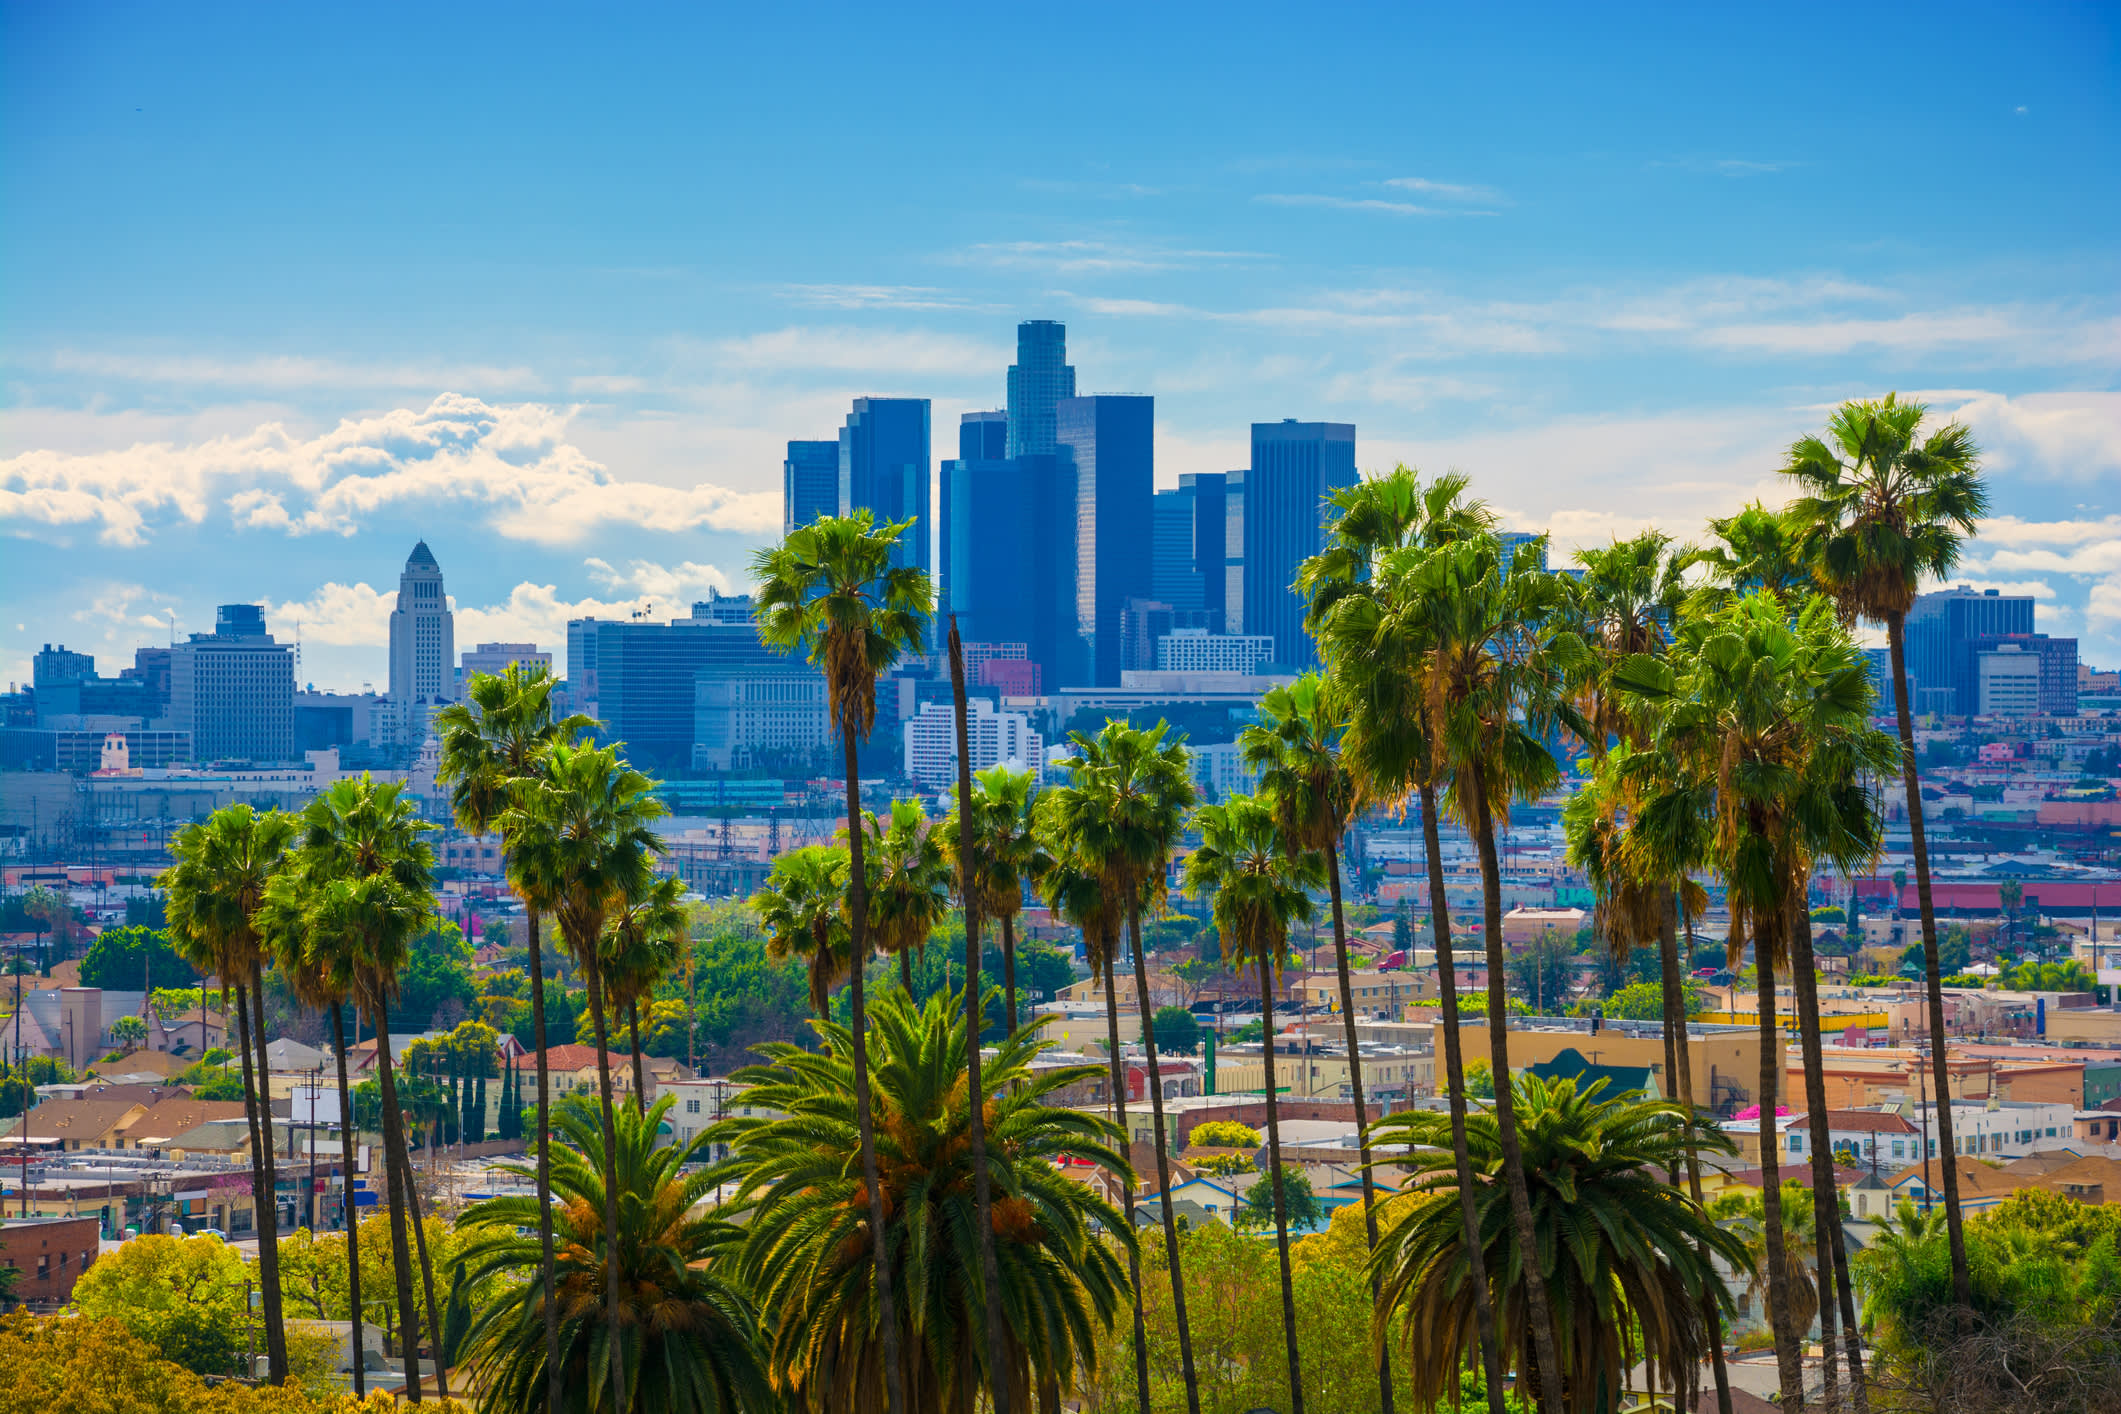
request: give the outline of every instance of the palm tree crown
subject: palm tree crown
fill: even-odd
[[[802,650],[823,672],[835,721],[866,738],[875,723],[875,680],[906,652],[919,652],[932,610],[932,591],[925,571],[893,563],[894,547],[915,522],[877,524],[870,510],[860,508],[848,517],[823,517],[790,533],[782,543],[759,551],[753,565],[760,584],[756,597],[758,630],[765,645],[785,654]]]
[[[807,966],[811,1010],[821,1016],[828,1012],[831,992],[847,979],[852,965],[846,894],[848,857],[844,848],[814,844],[789,851],[776,858],[763,888],[753,898],[773,958],[802,958]]]

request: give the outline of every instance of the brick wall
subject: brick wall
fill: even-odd
[[[56,1305],[69,1301],[77,1278],[94,1260],[100,1244],[100,1223],[96,1217],[16,1220],[0,1230],[0,1265],[11,1265],[23,1272],[14,1289],[17,1301]]]

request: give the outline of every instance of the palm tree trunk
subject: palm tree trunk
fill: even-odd
[[[1275,1221],[1284,1335],[1290,1383],[1291,1414],[1305,1414],[1294,1306],[1275,1084],[1273,1025],[1272,959],[1263,952],[1258,961],[1262,1011],[1266,1021],[1263,1030],[1264,1087],[1266,1106],[1271,1188]]]
[[[900,949],[896,955],[901,978],[902,989],[910,998],[913,986],[911,953],[910,949]]]
[[[262,1039],[263,1011],[256,995],[260,969],[253,960],[250,986],[237,986],[238,1034],[246,1099],[252,1111],[254,1213],[259,1243],[261,1302],[265,1326],[269,1371],[272,1384],[283,1384],[287,1377],[285,1334],[278,1270],[276,1180],[265,1051]],[[255,1078],[253,1072],[253,1051],[257,1057]]]
[[[1541,1267],[1518,1133],[1508,1051],[1507,959],[1502,938],[1499,868],[1483,763],[1470,762],[1463,774],[1470,788],[1472,821],[1483,885],[1483,917],[1488,975],[1488,1027],[1499,1143],[1510,1210],[1520,1249],[1527,1256],[1523,1267],[1527,1314],[1537,1378],[1536,1403],[1550,1414],[1560,1414],[1563,1408],[1562,1373],[1544,1271]]]
[[[1823,1361],[1827,1370],[1828,1410],[1836,1408],[1833,1375],[1837,1295],[1842,1305],[1840,1327],[1846,1338],[1847,1367],[1853,1407],[1860,1414],[1868,1414],[1858,1327],[1855,1323],[1829,1138],[1830,1127],[1823,1080],[1823,1050],[1809,910],[1800,909],[1793,932],[1791,966],[1800,1023],[1800,1038],[1812,1148],[1815,1233],[1817,1239]]]
[[[638,999],[629,999],[628,1006],[635,1107],[637,1115],[645,1115],[645,1083],[643,1054],[640,1036],[638,1008]]]
[[[409,1155],[400,1157],[401,1175],[415,1251],[421,1274],[428,1315],[428,1327],[432,1344],[431,1356],[438,1387],[438,1397],[445,1402],[450,1398],[447,1382],[447,1362],[445,1354],[441,1313],[435,1298],[432,1263],[425,1238],[424,1218]]]
[[[981,1037],[983,1029],[984,1000],[980,983],[981,969],[976,854],[966,696],[962,646],[953,614],[948,639],[953,688],[958,769],[959,848],[966,943],[966,998],[969,1136],[975,1177],[975,1205],[985,1294],[989,1387],[995,1414],[1009,1414],[1016,1375],[1006,1361],[998,1266],[995,1249],[984,1113],[986,1094],[982,1081]],[[968,1406],[974,1391],[970,1380],[964,1382]]]
[[[1013,926],[1013,913],[1005,912],[999,918],[1004,968],[1006,1001],[1009,1031],[1013,1033],[1020,1023],[1017,999],[1015,945]]]
[[[1362,1079],[1346,937],[1338,847],[1330,841],[1325,851],[1334,932],[1337,972],[1352,1095],[1356,1114],[1367,1252],[1374,1253],[1377,1241],[1376,1203],[1367,1128],[1368,1122]],[[1381,1414],[1394,1414],[1393,1388],[1388,1346],[1379,1343],[1378,1372]],[[1373,1304],[1379,1299],[1380,1281],[1375,1271],[1371,1277]]]
[[[849,909],[852,940],[851,1014],[856,1110],[865,1188],[868,1200],[882,1357],[885,1367],[887,1414],[903,1414],[906,1409],[905,1375],[900,1356],[900,1333],[897,1321],[879,1165],[877,1161],[868,1073],[866,1008],[864,975],[868,958],[866,880],[855,721],[851,708],[842,713],[849,843]]]
[[[604,1007],[600,966],[594,960],[594,938],[585,943],[588,950],[580,953],[597,1046],[604,1163],[605,1299],[614,1410],[628,1410],[621,1320],[614,1109],[608,1050],[608,1027]]]
[[[1125,1068],[1120,1049],[1113,961],[1113,939],[1103,941],[1103,977],[1108,1027],[1108,1042],[1115,1123],[1119,1129],[1122,1152],[1132,1161],[1132,1144],[1126,1109]],[[1139,1258],[1135,1244],[1129,1244],[1130,1288],[1133,1295],[1134,1349],[1138,1390],[1138,1408],[1144,1412],[1150,1409],[1148,1358]],[[1135,1208],[1136,1180],[1130,1171],[1124,1184],[1123,1208],[1130,1235],[1136,1233]]]
[[[1955,1301],[1961,1310],[1959,1324],[1961,1335],[1969,1334],[1972,1301],[1963,1225],[1949,1087],[1949,1069],[1937,930],[1905,662],[1905,616],[1895,615],[1887,619],[1890,663],[1894,677],[1897,723],[1902,753],[1902,768],[1925,954],[1925,977],[1932,1058],[1937,1138],[1943,1157],[1942,1180]]]
[[[539,914],[535,907],[526,905],[526,937],[531,993],[537,1091],[536,1180],[539,1220],[543,1312],[546,1338],[546,1414],[558,1414],[562,1406],[560,1352],[551,1197],[550,1136],[550,1099],[545,992],[539,931]]]
[[[357,1401],[365,1399],[365,1374],[362,1357],[363,1344],[357,1210],[354,1205],[352,1183],[355,1167],[355,1146],[347,1058],[347,1047],[342,1004],[335,1000],[331,1007],[342,1115],[340,1126],[348,1253],[349,1302],[352,1326],[353,1391]]]
[[[1770,940],[1760,936],[1755,943],[1759,1026],[1761,1043],[1759,1140],[1761,1153],[1763,1222],[1768,1280],[1767,1310],[1776,1352],[1782,1407],[1797,1411],[1803,1409],[1802,1332],[1794,1331],[1790,1297],[1790,1278],[1787,1267],[1775,1114],[1783,1048],[1775,1017],[1775,991]]]
[[[399,1155],[406,1155],[404,1129],[393,1072],[394,1065],[389,1046],[387,1004],[378,998],[372,1003],[372,1018],[377,1034],[377,1066],[380,1086],[386,1178],[389,1190],[394,1271],[398,1308],[398,1326],[403,1350],[407,1397],[414,1403],[420,1402],[417,1349],[420,1328],[413,1296],[411,1252],[405,1222],[407,1196],[400,1179]],[[409,1155],[405,1157],[403,1166],[409,1170]]]
[[[1676,907],[1676,897],[1667,889],[1666,907],[1660,926],[1661,969],[1664,992],[1668,1074],[1673,1079],[1673,1097],[1686,1106],[1690,1119],[1697,1111],[1691,1079],[1690,1045],[1686,1025],[1684,982],[1678,959],[1677,927],[1669,915]],[[1731,1389],[1724,1348],[1721,1313],[1716,1292],[1712,1286],[1703,1291],[1702,1315],[1708,1340],[1719,1414],[1732,1414]],[[1704,1205],[1698,1152],[1689,1144],[1687,1159],[1690,1197],[1697,1206]],[[1714,1274],[1713,1260],[1705,1244],[1700,1253],[1704,1271]],[[1688,1370],[1690,1379],[1698,1374],[1698,1366]]]
[[[1433,784],[1424,783],[1419,790],[1440,992],[1446,1091],[1449,1105],[1464,1249],[1467,1257],[1490,1414],[1505,1414],[1504,1370],[1488,1278],[1466,1129],[1467,1111],[1458,1002],[1445,880],[1441,861],[1436,794]]]
[[[1183,1379],[1187,1392],[1188,1414],[1199,1414],[1199,1394],[1184,1287],[1181,1256],[1177,1238],[1175,1207],[1171,1193],[1168,1147],[1158,1056],[1153,1027],[1153,1009],[1141,936],[1139,888],[1128,888],[1128,928],[1136,981],[1154,1125],[1153,1137],[1161,1192],[1161,1216],[1166,1240]],[[1271,1009],[1267,1021],[1271,1028]]]

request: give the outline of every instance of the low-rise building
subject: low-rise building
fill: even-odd
[[[41,1307],[58,1307],[70,1300],[77,1279],[95,1263],[100,1244],[99,1220],[94,1217],[11,1218],[0,1230],[0,1266],[14,1267],[21,1273],[14,1291],[15,1300]]]

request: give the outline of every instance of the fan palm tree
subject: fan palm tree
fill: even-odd
[[[1783,1179],[1780,1194],[1782,1253],[1779,1258],[1788,1286],[1786,1298],[1791,1322],[1802,1331],[1823,1314],[1819,1284],[1818,1247],[1811,1232],[1815,1216],[1801,1184]],[[1710,1215],[1743,1243],[1753,1275],[1744,1293],[1747,1301],[1765,1301],[1764,1273],[1769,1269],[1764,1196],[1756,1192],[1731,1192],[1720,1197],[1709,1208]],[[1831,1409],[1834,1400],[1823,1401]]]
[[[1199,1393],[1186,1308],[1170,1168],[1152,998],[1141,934],[1142,904],[1162,905],[1171,854],[1196,796],[1186,750],[1180,743],[1165,744],[1167,722],[1139,730],[1115,718],[1094,738],[1076,732],[1070,736],[1078,754],[1062,764],[1073,773],[1073,784],[1053,791],[1054,818],[1068,845],[1098,876],[1102,885],[1123,906],[1133,960],[1152,1111],[1162,1213],[1189,1414],[1199,1414]],[[1108,1005],[1117,1006],[1116,996],[1108,993]]]
[[[903,991],[912,992],[912,963],[951,908],[952,872],[938,831],[931,829],[919,800],[894,799],[887,821],[868,811],[863,816],[866,838],[863,855],[867,870],[868,936],[874,951],[898,957]]]
[[[605,1164],[601,1115],[580,1097],[568,1097],[555,1114],[558,1142],[550,1162],[562,1235],[556,1288],[504,1279],[536,1266],[542,1245],[531,1233],[539,1198],[502,1196],[473,1204],[460,1215],[462,1286],[495,1280],[496,1298],[480,1308],[466,1336],[466,1352],[488,1409],[527,1409],[555,1385],[563,1392],[562,1414],[589,1414],[601,1408],[607,1366],[622,1364],[638,1409],[688,1414],[770,1414],[778,1409],[757,1350],[759,1323],[741,1282],[732,1279],[741,1231],[724,1220],[695,1213],[717,1184],[706,1168],[683,1171],[705,1157],[705,1135],[680,1145],[659,1145],[659,1131],[672,1100],[616,1116],[614,1163]],[[628,1309],[618,1325],[596,1318],[608,1268],[616,1266]],[[560,1378],[553,1380],[544,1328],[546,1310],[558,1311],[562,1329]],[[603,1228],[601,1213],[614,1190],[625,1219],[615,1244]],[[532,1167],[502,1164],[501,1170],[534,1179]]]
[[[1988,505],[1976,444],[1968,427],[1953,420],[1921,437],[1927,407],[1889,394],[1883,401],[1846,401],[1830,420],[1824,436],[1804,437],[1792,445],[1783,473],[1796,481],[1801,494],[1788,510],[1795,527],[1814,540],[1813,574],[1847,619],[1878,622],[1886,628],[1924,949],[1934,1082],[1938,1096],[1947,1095],[1948,1062],[1939,950],[1905,658],[1905,621],[1923,579],[1948,577]],[[1943,1182],[1955,1295],[1964,1307],[1972,1301],[1957,1170],[1947,1162]],[[1937,1107],[1938,1141],[1946,1155],[1956,1151],[1949,1105]]]
[[[766,934],[769,957],[802,959],[807,967],[810,1007],[820,1018],[829,1016],[831,992],[848,979],[853,969],[846,893],[848,858],[845,848],[813,844],[786,852],[774,861],[765,884],[752,901]]]
[[[638,1009],[642,998],[651,998],[658,983],[679,962],[690,941],[690,917],[680,901],[685,883],[675,876],[661,879],[636,898],[623,900],[609,917],[601,947],[601,967],[613,1020],[623,1011],[629,1029],[636,1113],[644,1111],[647,1101]]]
[[[1297,585],[1310,596],[1306,622],[1350,711],[1341,754],[1357,790],[1357,806],[1404,810],[1412,797],[1422,817],[1432,928],[1440,985],[1442,1051],[1474,1305],[1490,1414],[1504,1414],[1503,1365],[1477,1237],[1471,1159],[1465,1136],[1467,1101],[1454,956],[1439,833],[1440,759],[1432,744],[1420,622],[1408,611],[1406,566],[1419,558],[1408,552],[1445,545],[1492,530],[1496,520],[1482,503],[1466,499],[1467,479],[1452,473],[1426,482],[1402,465],[1394,472],[1333,493],[1340,515],[1329,524],[1327,551],[1303,563]],[[1381,1377],[1389,1374],[1388,1352],[1380,1350]]]
[[[875,1283],[884,1336],[888,1414],[906,1410],[895,1345],[898,1338],[880,1178],[869,1111],[864,970],[872,948],[868,937],[867,868],[864,856],[857,743],[874,729],[876,679],[903,655],[921,651],[934,597],[927,573],[897,562],[896,547],[914,521],[878,524],[865,508],[845,517],[823,517],[790,533],[780,545],[761,550],[755,560],[757,620],[761,640],[781,653],[804,652],[823,674],[831,713],[841,732],[845,766],[851,934],[851,1003],[858,1126],[862,1135],[864,1181],[869,1195]]]
[[[1036,826],[1036,774],[1031,770],[1013,770],[1005,763],[974,774],[974,834],[979,843],[972,873],[981,917],[995,919],[999,923],[1004,975],[1005,1009],[1011,1030],[1021,1022],[1016,985],[1014,921],[1021,909],[1026,885],[1035,885],[1050,862]],[[956,811],[937,830],[953,867],[963,876],[965,872]]]
[[[1787,512],[1771,511],[1755,500],[1730,517],[1709,519],[1709,527],[1716,541],[1684,552],[1686,563],[1705,567],[1709,575],[1710,607],[1743,593],[1763,588],[1789,600],[1800,599],[1812,586],[1808,539]]]
[[[278,1278],[277,1205],[270,1109],[263,1089],[266,1073],[261,960],[267,947],[259,916],[294,833],[294,818],[280,811],[257,812],[246,803],[217,809],[205,822],[185,826],[170,845],[175,862],[156,882],[167,898],[167,928],[178,951],[202,975],[210,973],[221,978],[225,1014],[231,978],[235,980],[239,1045],[246,1112],[250,1130],[254,1209],[258,1221],[259,1255],[270,1377],[275,1384],[284,1383],[288,1372],[284,1319]]]
[[[1202,843],[1186,860],[1183,879],[1189,896],[1213,895],[1213,915],[1225,960],[1235,967],[1249,964],[1257,970],[1263,1019],[1264,1084],[1274,1216],[1279,1252],[1284,1331],[1293,1414],[1303,1414],[1304,1407],[1289,1251],[1274,1062],[1274,985],[1287,952],[1290,925],[1311,920],[1314,908],[1306,890],[1324,882],[1322,857],[1289,836],[1280,824],[1287,816],[1280,804],[1237,793],[1222,803],[1202,807],[1192,819]]]
[[[663,843],[651,825],[667,811],[652,793],[654,782],[622,761],[617,746],[555,744],[547,753],[544,773],[518,783],[514,801],[499,822],[512,839],[511,879],[519,893],[556,918],[564,945],[583,975],[595,1030],[607,1171],[617,1167],[602,945],[607,921],[649,896],[655,887],[653,860]],[[615,1331],[622,1319],[618,1266],[607,1263],[606,1311]],[[604,1198],[607,1247],[617,1249],[618,1194],[607,1187]],[[616,1407],[627,1408],[624,1361],[609,1365]]]
[[[878,1142],[888,1189],[886,1238],[906,1293],[895,1342],[910,1405],[923,1410],[972,1410],[981,1386],[1006,1391],[1009,1407],[1057,1409],[1081,1373],[1094,1373],[1098,1341],[1127,1299],[1118,1249],[1134,1242],[1121,1215],[1060,1165],[1100,1165],[1132,1184],[1115,1126],[1095,1115],[1060,1105],[1055,1096],[1095,1073],[1092,1067],[1032,1068],[1049,1044],[1028,1027],[1003,1038],[989,1058],[984,1106],[1000,1294],[1002,1370],[991,1368],[971,1165],[966,1012],[957,999],[941,993],[918,1005],[904,993],[886,993],[873,1008],[870,1044]],[[738,1072],[751,1107],[777,1117],[726,1119],[705,1135],[732,1155],[716,1175],[740,1184],[733,1205],[747,1211],[741,1269],[762,1309],[776,1313],[765,1335],[765,1358],[774,1389],[787,1406],[830,1414],[871,1414],[881,1407],[887,1352],[872,1272],[853,1091],[853,1036],[837,1023],[818,1021],[825,1055],[782,1043],[759,1047],[767,1063]]]
[[[1604,1094],[1604,1082],[1544,1081],[1528,1074],[1512,1080],[1533,1210],[1532,1241],[1525,1242],[1509,1196],[1497,1109],[1470,1120],[1483,1265],[1509,1350],[1572,1411],[1619,1407],[1626,1371],[1640,1359],[1667,1390],[1698,1364],[1706,1345],[1705,1309],[1732,1305],[1711,1258],[1747,1271],[1746,1248],[1681,1190],[1662,1180],[1695,1148],[1731,1153],[1731,1145],[1682,1103]],[[1416,1398],[1428,1408],[1455,1396],[1459,1371],[1475,1338],[1465,1230],[1456,1213],[1458,1179],[1444,1115],[1414,1109],[1372,1125],[1371,1143],[1408,1171],[1402,1191],[1411,1198],[1385,1233],[1372,1260],[1386,1293],[1377,1318],[1381,1338],[1395,1319],[1405,1334],[1410,1383]],[[1542,1266],[1554,1316],[1558,1366],[1540,1366],[1525,1271]]]
[[[405,1122],[389,1040],[389,1010],[411,943],[433,920],[433,855],[421,836],[433,827],[419,818],[410,796],[398,785],[364,778],[341,780],[312,799],[301,814],[292,871],[303,906],[300,968],[314,994],[349,997],[368,1013],[377,1035],[386,1181],[401,1329],[406,1333],[407,1374],[415,1369],[419,1326],[412,1288],[415,1248],[433,1336],[438,1378],[446,1385],[431,1266],[417,1212],[408,1225],[407,1209],[415,1200]]]
[[[467,685],[464,703],[446,705],[433,720],[439,747],[438,781],[451,787],[453,812],[458,826],[476,837],[494,830],[508,807],[517,784],[542,772],[545,755],[555,743],[571,743],[595,724],[585,715],[556,716],[550,699],[555,683],[546,668],[511,663],[502,674],[475,673]],[[546,1155],[550,1101],[545,990],[539,909],[525,900],[525,934],[537,1082],[539,1196],[549,1201],[551,1190],[550,1170]],[[544,1396],[548,1414],[560,1408],[557,1307],[546,1307],[549,1383]],[[550,1202],[541,1200],[538,1218],[541,1278],[546,1289],[553,1289],[555,1274]],[[504,832],[501,842],[505,859],[510,844]]]

